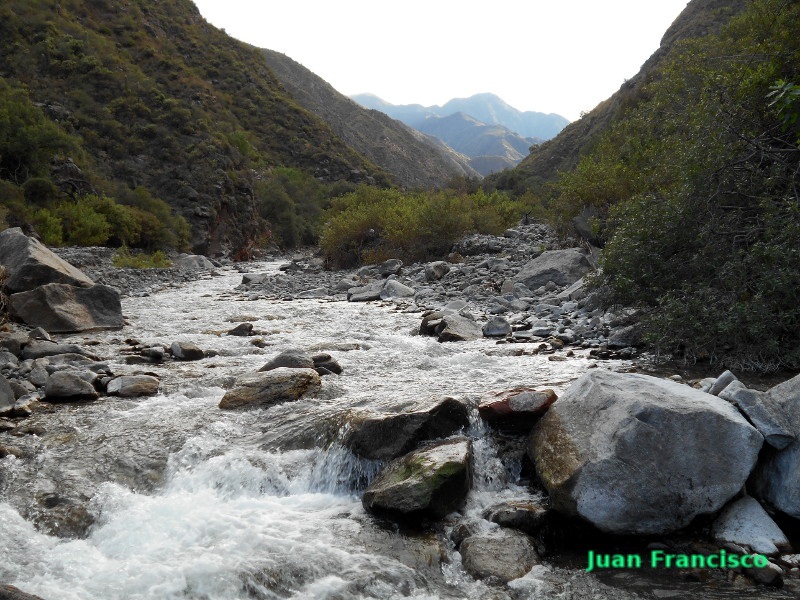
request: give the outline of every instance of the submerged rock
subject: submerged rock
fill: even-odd
[[[528,452],[535,464],[537,473],[550,494],[553,507],[563,513],[582,517],[603,531],[620,534],[666,533],[686,526],[698,515],[714,513],[741,490],[754,465],[764,438],[727,402],[675,382],[642,375],[595,370],[586,374],[572,384],[535,427],[529,441]]]
[[[460,548],[464,569],[475,578],[496,578],[504,583],[522,577],[536,565],[541,563],[532,539],[524,533],[503,528],[480,533],[465,538],[461,544]]]
[[[175,341],[170,346],[170,352],[175,359],[185,361],[193,361],[205,358],[205,352],[195,344],[191,342]]]
[[[11,585],[0,584],[0,600],[44,600],[39,596],[26,593],[19,589]]]
[[[470,488],[472,452],[471,441],[465,438],[441,442],[428,448],[410,453],[390,463],[372,482],[363,495],[362,502],[366,510],[375,514],[400,520],[424,517],[442,518],[462,505]]]
[[[297,348],[290,348],[281,352],[270,360],[258,370],[264,372],[279,368],[312,369],[315,367],[314,361],[312,355],[304,350]]]
[[[397,413],[378,413],[370,411],[363,411],[352,414],[348,421],[348,431],[342,443],[358,455],[370,459],[389,460],[405,454],[417,446],[420,442],[449,436],[461,429],[469,426],[469,415],[466,406],[454,398],[446,398],[439,400],[424,401],[405,412]]]
[[[237,379],[235,387],[224,395],[219,405],[220,409],[264,408],[283,402],[295,401],[304,396],[316,394],[320,390],[321,384],[320,376],[312,369],[303,369],[280,367],[269,371],[248,374]]]
[[[127,375],[113,378],[108,384],[106,390],[107,394],[128,398],[132,397],[151,396],[158,393],[160,382],[156,377],[147,375]]]

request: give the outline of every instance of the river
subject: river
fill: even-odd
[[[35,413],[25,424],[43,428],[39,435],[14,438],[31,459],[3,458],[0,465],[0,580],[49,600],[265,599],[508,598],[647,598],[655,587],[632,574],[620,585],[609,585],[576,567],[543,565],[503,590],[474,580],[465,573],[448,537],[449,524],[433,532],[404,533],[364,513],[359,496],[380,465],[357,458],[335,442],[342,415],[352,408],[393,409],[428,396],[454,396],[472,406],[491,393],[519,386],[551,387],[559,393],[592,364],[586,356],[555,363],[541,355],[519,354],[525,345],[498,345],[489,340],[444,344],[416,334],[420,312],[383,305],[312,300],[266,301],[236,290],[242,274],[231,268],[216,276],[140,298],[123,298],[123,310],[130,323],[124,330],[66,337],[65,342],[94,343],[93,351],[107,359],[116,374],[147,370],[162,379],[160,395],[134,400],[105,397],[95,402],[60,406]],[[258,369],[271,356],[290,346],[330,352],[345,369],[341,376],[326,376],[318,398],[247,412],[220,411],[217,404],[236,376]],[[498,449],[497,442],[474,415],[469,432],[475,448],[475,482],[462,514],[477,519],[486,507],[506,499],[537,498],[520,476],[521,461]],[[188,340],[217,355],[202,361],[143,366],[126,364],[121,350],[129,337],[153,345]],[[263,342],[223,334],[242,321],[251,321]],[[685,597],[686,588],[661,586],[659,597]],[[254,270],[275,270],[273,263],[252,266]],[[763,592],[763,597],[781,597],[778,592]],[[690,595],[706,597],[693,587]]]

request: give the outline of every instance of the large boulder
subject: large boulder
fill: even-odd
[[[59,257],[38,241],[25,235],[19,227],[0,231],[0,264],[6,267],[8,274],[6,286],[10,294],[28,291],[40,286],[52,283],[58,283],[81,287],[91,287],[95,283],[82,272]]]
[[[314,361],[312,355],[304,350],[297,348],[289,348],[284,350],[271,359],[263,366],[258,371],[265,372],[279,368],[312,369],[315,367]]]
[[[347,425],[347,432],[342,443],[358,455],[370,459],[389,460],[402,455],[414,449],[420,442],[449,436],[461,429],[469,426],[469,413],[465,405],[452,397],[438,400],[430,400],[419,403],[402,412],[380,413],[369,411],[356,412],[350,415]]]
[[[92,400],[98,398],[99,395],[89,379],[85,374],[71,371],[56,371],[48,378],[44,387],[45,399],[51,402],[65,402],[81,400]]]
[[[462,542],[459,550],[462,557],[464,569],[474,577],[483,579],[490,577],[495,578],[504,583],[523,576],[536,565],[540,564],[540,560],[531,537],[521,532],[503,528],[499,528],[491,531],[479,533],[466,538]]]
[[[796,438],[783,449],[765,452],[760,461],[753,478],[753,493],[776,509],[795,518],[800,519],[800,463],[800,375],[770,389],[761,399],[768,406],[779,407],[788,425],[790,433]]]
[[[568,249],[547,251],[526,264],[514,278],[515,282],[523,284],[533,291],[551,281],[560,286],[568,286],[576,282],[589,272],[592,268],[587,256],[578,249],[572,248]]]
[[[59,283],[49,283],[27,291],[15,293],[10,296],[11,313],[33,327],[41,327],[51,333],[65,333],[104,329],[118,329],[124,326],[119,291],[108,286],[97,284],[85,287]]]
[[[483,401],[478,405],[478,412],[482,419],[497,427],[514,430],[528,432],[535,423],[557,399],[556,393],[550,389],[539,390],[527,389],[518,389],[499,394],[494,398]]]
[[[158,393],[160,382],[156,377],[148,375],[141,374],[137,375],[126,375],[113,378],[107,385],[106,392],[110,395],[115,395],[126,398],[148,396],[152,396]]]
[[[401,520],[429,517],[435,519],[442,518],[462,505],[470,489],[472,453],[471,441],[467,439],[456,439],[442,442],[422,450],[414,451],[390,463],[371,483],[362,497],[362,502],[366,510],[375,514]]]
[[[280,367],[269,371],[247,374],[237,379],[235,387],[226,393],[219,404],[219,408],[228,409],[266,408],[279,403],[297,400],[304,396],[316,394],[321,386],[320,376],[312,369],[301,369]]]
[[[474,321],[455,312],[447,310],[431,312],[425,315],[421,323],[419,333],[423,335],[436,336],[439,342],[460,341],[474,341],[483,337],[483,332],[480,326]]]
[[[756,462],[764,439],[733,406],[721,399],[675,382],[638,374],[624,374],[598,370],[587,373],[572,384],[536,425],[529,440],[528,452],[536,467],[537,474],[549,492],[553,507],[562,513],[581,516],[603,531],[619,534],[658,534],[677,530],[687,525],[697,516],[716,512],[741,490]]]

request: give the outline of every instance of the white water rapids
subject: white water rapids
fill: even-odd
[[[34,460],[5,457],[0,463],[0,581],[49,600],[296,599],[577,597],[626,598],[628,593],[601,585],[584,573],[539,567],[504,591],[473,580],[461,570],[459,558],[443,534],[408,536],[378,523],[361,508],[360,492],[379,466],[356,458],[334,442],[339,414],[352,407],[387,408],[425,397],[450,395],[473,405],[491,392],[523,385],[554,388],[558,393],[589,366],[585,357],[551,363],[546,356],[512,354],[524,346],[499,346],[490,340],[445,344],[414,334],[421,316],[378,305],[309,300],[281,302],[251,299],[234,289],[242,275],[230,269],[219,276],[144,297],[123,299],[123,310],[130,323],[123,331],[79,336],[64,341],[99,340],[95,352],[108,358],[116,375],[146,369],[162,378],[161,395],[133,400],[105,397],[93,403],[60,406],[27,419],[46,432],[17,439]],[[261,410],[228,413],[217,408],[225,389],[237,375],[256,370],[286,346],[329,351],[345,369],[341,376],[324,376],[321,397]],[[530,491],[514,482],[520,464],[503,464],[477,419],[469,433],[475,444],[475,483],[464,511],[478,516],[483,508],[504,499],[529,497]],[[128,337],[156,345],[184,339],[219,354],[201,361],[158,365],[125,365],[118,351]],[[47,511],[79,506],[81,499],[93,521],[85,538],[55,536]],[[249,318],[268,346],[260,349],[248,338],[225,336],[224,331]]]

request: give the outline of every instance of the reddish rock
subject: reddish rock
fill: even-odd
[[[556,393],[550,389],[539,390],[531,389],[517,389],[500,393],[497,398],[484,401],[478,407],[479,414],[483,419],[491,424],[502,428],[523,430],[530,429],[533,425],[557,399]]]

